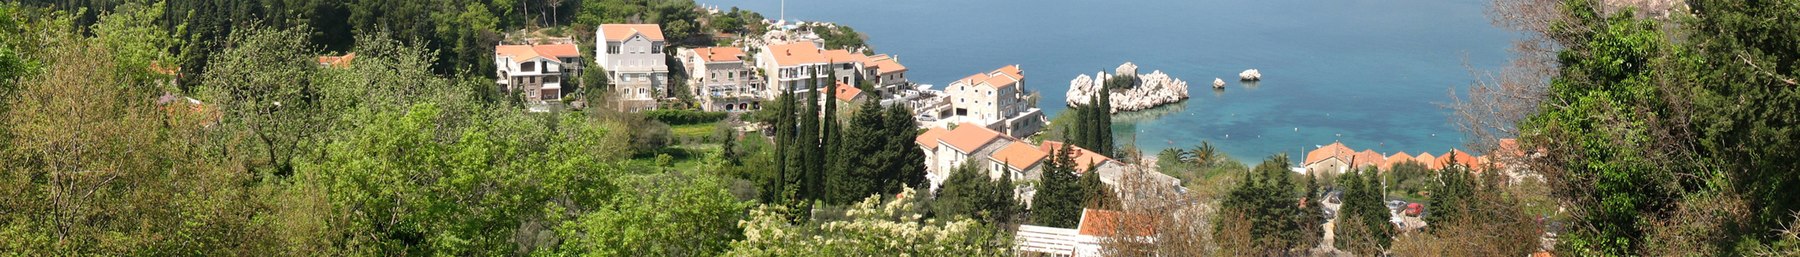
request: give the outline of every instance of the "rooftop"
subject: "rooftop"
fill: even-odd
[[[538,57],[544,57],[553,61],[562,62],[556,58],[573,57],[580,57],[580,53],[577,46],[572,44],[555,44],[553,45],[499,45],[495,47],[495,54],[497,57],[502,56],[509,56],[513,58],[512,62],[517,63],[522,63]]]
[[[963,84],[973,86],[980,86],[984,85],[997,89],[1016,85],[1024,78],[1017,64],[1005,66],[993,71],[971,75],[952,83],[954,84]]]
[[[991,158],[1005,163],[1010,167],[1015,169],[1024,170],[1028,169],[1046,158],[1049,154],[1027,143],[1021,142],[1012,142],[991,156]]]
[[[598,29],[605,34],[603,35],[606,41],[623,41],[630,38],[633,34],[641,34],[648,39],[654,41],[665,41],[664,36],[659,25],[655,24],[604,24]]]
[[[735,47],[708,47],[706,48],[698,48],[692,49],[693,52],[707,62],[739,62],[745,54],[743,50]]]
[[[973,123],[965,123],[960,125],[955,129],[951,130],[939,139],[955,149],[961,150],[966,153],[972,153],[979,148],[1001,137],[1000,133]]]
[[[777,66],[796,66],[806,64],[826,63],[826,59],[816,44],[809,41],[801,41],[793,43],[772,45],[768,46],[768,54],[773,57],[774,61]]]

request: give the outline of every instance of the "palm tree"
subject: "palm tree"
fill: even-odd
[[[1188,151],[1189,160],[1194,162],[1201,167],[1206,167],[1211,165],[1217,157],[1217,148],[1209,143],[1211,142],[1202,141],[1200,145],[1196,146],[1194,150]]]

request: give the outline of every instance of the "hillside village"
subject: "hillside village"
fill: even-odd
[[[0,142],[0,206],[0,255],[96,255],[319,256],[364,255],[561,256],[1425,256],[1800,255],[1800,218],[1794,150],[1797,50],[1800,27],[1790,23],[1800,6],[1703,0],[1635,6],[1619,1],[1496,2],[1491,8],[1530,36],[1503,77],[1480,80],[1450,106],[1470,143],[1463,147],[1391,150],[1324,141],[1301,155],[1231,156],[1214,142],[1198,139],[1149,152],[1115,134],[1114,115],[1189,103],[1186,83],[1159,70],[1143,75],[1134,62],[1070,81],[1065,110],[1051,115],[1038,107],[1046,74],[1019,64],[954,71],[967,76],[943,82],[908,75],[939,68],[905,61],[900,53],[878,51],[850,26],[788,19],[784,3],[780,18],[678,0],[288,1],[30,1],[0,5]],[[1285,86],[1273,76],[1264,88]],[[1262,79],[1251,69],[1242,80]]]

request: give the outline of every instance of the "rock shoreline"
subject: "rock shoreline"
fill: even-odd
[[[1104,86],[1104,82],[1120,74],[1128,74],[1136,76],[1135,86],[1125,90],[1112,90],[1109,95],[1113,113],[1144,110],[1167,104],[1178,102],[1189,98],[1187,82],[1174,78],[1159,70],[1154,71],[1148,74],[1138,74],[1138,67],[1134,64],[1127,62],[1116,68],[1114,74],[1108,74],[1104,72],[1098,72],[1091,77],[1085,74],[1079,75],[1071,81],[1066,102],[1070,106],[1087,104],[1091,97]]]

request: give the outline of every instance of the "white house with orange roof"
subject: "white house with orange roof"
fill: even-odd
[[[906,77],[907,67],[901,64],[895,57],[884,54],[877,54],[879,55],[870,56],[864,65],[866,77],[873,81],[877,90],[883,95],[892,95],[904,90],[909,90],[911,84]]]
[[[975,74],[953,82],[944,89],[945,94],[940,102],[942,106],[923,108],[925,112],[936,112],[937,124],[974,123],[1001,131],[1010,136],[1023,138],[1037,133],[1046,122],[1041,110],[1033,107],[1034,103],[1028,103],[1023,85],[1024,76],[1017,65],[1010,65],[988,72]]]
[[[927,159],[934,162],[927,166],[927,176],[934,190],[943,184],[941,183],[950,176],[950,172],[970,161],[981,161],[1012,142],[1017,140],[1002,135],[998,132],[973,124],[963,124],[937,135],[936,142],[930,145],[934,146],[934,151],[927,154]],[[925,135],[921,135],[920,139],[926,139]]]
[[[498,45],[495,49],[496,82],[502,91],[521,95],[529,101],[542,102],[561,100],[569,92],[563,84],[570,79],[578,76],[582,66],[581,55],[577,46],[572,44],[553,44],[551,45]]]
[[[834,95],[836,99],[844,104],[854,105],[868,99],[868,96],[860,89],[854,86],[842,83],[838,83],[832,87],[836,91]]]
[[[689,82],[691,93],[699,103],[702,109],[708,111],[743,111],[760,109],[760,104],[763,99],[763,81],[746,64],[746,54],[742,49],[734,47],[709,47],[705,48],[683,49],[677,54],[679,58],[690,77]]]
[[[764,45],[756,55],[756,64],[767,81],[769,88],[765,94],[765,99],[773,99],[784,92],[796,94],[811,93],[815,89],[821,88],[834,84],[832,79],[827,73],[830,64],[817,44],[810,41],[802,41],[791,43]]]
[[[669,97],[668,86],[668,66],[665,61],[664,49],[667,44],[659,25],[655,24],[603,24],[596,31],[595,57],[597,62],[607,73],[609,83],[619,93],[620,109],[634,111],[654,109],[658,99]]]
[[[1316,176],[1320,174],[1341,174],[1351,170],[1351,160],[1357,152],[1339,142],[1332,143],[1307,152],[1303,165],[1307,173]]]

